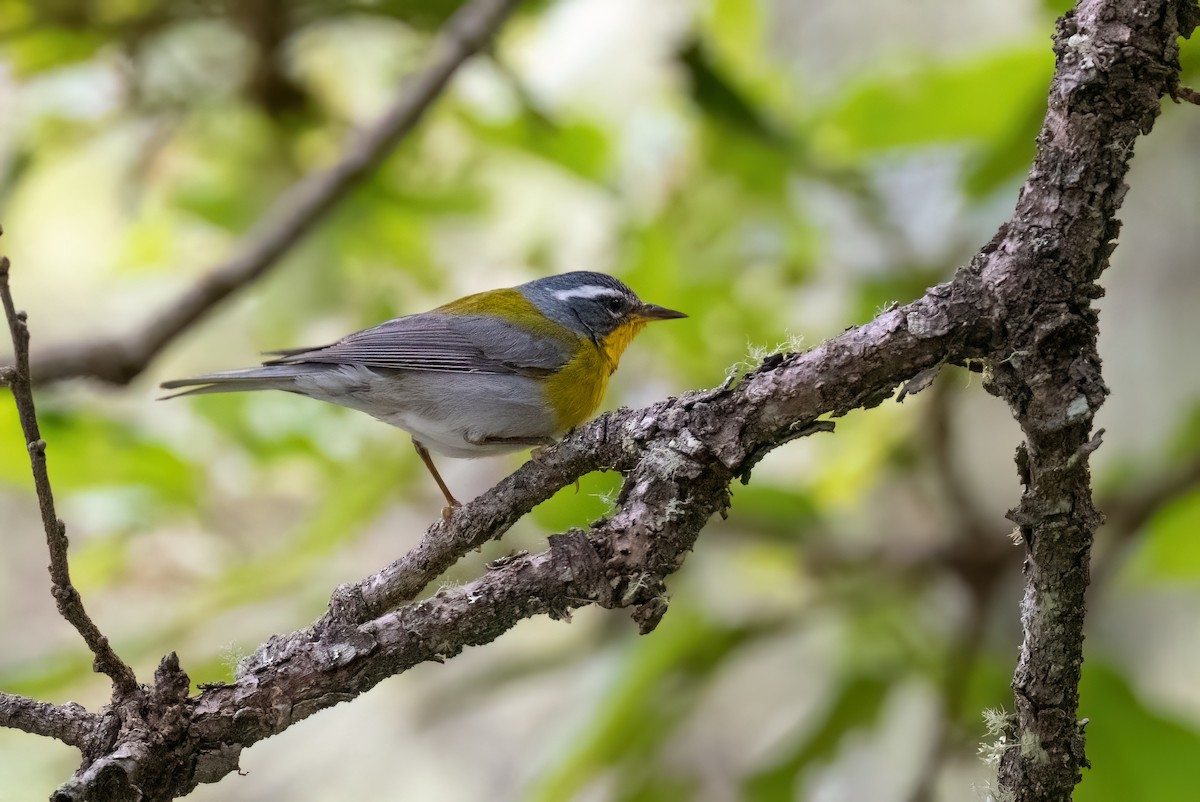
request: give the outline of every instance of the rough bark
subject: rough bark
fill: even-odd
[[[1012,218],[951,282],[933,287],[923,297],[801,354],[776,354],[738,384],[604,415],[457,512],[450,521],[434,524],[414,551],[372,576],[334,591],[327,614],[307,629],[272,638],[242,663],[234,683],[210,686],[189,698],[187,678],[172,654],[164,659],[151,686],[142,686],[63,736],[49,723],[43,732],[82,746],[84,764],[54,800],[167,800],[237,769],[239,750],[424,661],[448,659],[469,645],[485,644],[525,617],[542,614],[562,618],[583,604],[630,608],[642,632],[651,631],[666,611],[665,577],[678,568],[711,515],[725,511],[733,478],[745,479],[763,454],[797,437],[833,429],[827,418],[884,402],[903,382],[914,393],[942,363],[982,362],[989,389],[1008,402],[1026,437],[1016,459],[1026,490],[1011,516],[1027,544],[1027,588],[1021,612],[1025,635],[1014,680],[1016,715],[999,777],[1004,793],[1021,802],[1068,800],[1086,762],[1076,711],[1090,545],[1100,517],[1092,500],[1087,456],[1100,444],[1091,421],[1105,394],[1096,347],[1095,283],[1111,254],[1133,141],[1150,130],[1162,97],[1186,94],[1178,85],[1177,37],[1189,35],[1200,17],[1195,0],[1085,0],[1059,24],[1055,47],[1058,59],[1037,157]],[[588,471],[608,469],[626,474],[615,514],[588,528],[551,537],[547,552],[506,558],[474,582],[412,602],[427,584],[469,550],[502,534],[527,511]]]
[[[942,363],[981,356],[981,349],[967,337],[982,310],[963,306],[977,296],[977,275],[965,271],[955,282],[934,288],[927,298],[885,314],[806,353],[777,356],[735,387],[688,394],[642,409],[625,409],[602,416],[430,530],[412,553],[362,582],[335,590],[328,613],[307,629],[274,637],[241,663],[236,683],[206,687],[197,697],[186,697],[187,678],[172,654],[160,665],[155,684],[137,699],[116,703],[106,714],[122,724],[86,752],[82,770],[56,793],[55,800],[126,799],[136,787],[146,800],[169,799],[236,769],[240,750],[322,709],[356,697],[384,679],[425,661],[450,659],[466,646],[488,643],[523,618],[544,613],[561,619],[583,604],[630,608],[642,632],[651,631],[666,611],[665,577],[679,567],[708,518],[728,507],[730,480],[747,474],[764,452],[786,441],[833,427],[818,417],[881,403],[903,379]],[[589,529],[552,536],[547,552],[504,560],[474,582],[395,609],[463,555],[505,531],[528,510],[586,472],[613,468],[627,473],[617,512]],[[108,797],[93,796],[102,785]]]
[[[0,726],[21,730],[33,734],[53,738],[71,746],[84,749],[89,738],[99,729],[100,717],[90,713],[80,705],[73,703],[55,705],[14,694],[0,692]]]
[[[996,303],[1004,337],[989,359],[990,379],[986,386],[1008,403],[1026,438],[1017,453],[1017,467],[1025,489],[1018,507],[1008,513],[1028,546],[1026,591],[1021,609],[1024,640],[1013,682],[1016,704],[1014,744],[1001,758],[1000,785],[1018,802],[1069,800],[1086,764],[1082,726],[1076,717],[1091,544],[1102,517],[1093,504],[1088,457],[1099,445],[1102,432],[1092,432],[1093,417],[1107,395],[1096,345],[1098,318],[1091,301],[1104,293],[1095,283],[1107,266],[1120,227],[1116,215],[1127,189],[1124,179],[1136,138],[1150,131],[1164,95],[1173,96],[1178,88],[1178,40],[1195,26],[1196,5],[1152,0],[1085,0],[1060,20],[1054,44],[1058,67],[1049,92],[1047,113],[1038,140],[1037,156],[1015,210],[981,276]]]

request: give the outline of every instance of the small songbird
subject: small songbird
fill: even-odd
[[[455,457],[477,457],[552,444],[595,413],[624,349],[649,321],[685,318],[686,314],[641,301],[625,283],[602,273],[579,271],[542,278],[518,286],[473,294],[427,312],[396,318],[323,347],[270,352],[279,357],[256,367],[163,382],[162,389],[193,388],[171,396],[271,389],[287,391],[362,411],[410,433],[416,450],[447,500],[445,518],[459,505],[440,476],[428,451]]]

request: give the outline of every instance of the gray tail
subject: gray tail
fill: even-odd
[[[166,391],[181,388],[192,388],[165,396],[158,400],[165,400],[182,396],[199,394],[267,390],[275,389],[282,390],[292,390],[293,379],[319,368],[314,365],[268,365],[260,367],[220,372],[164,382],[159,386]]]

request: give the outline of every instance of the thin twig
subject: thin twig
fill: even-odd
[[[1171,95],[1172,99],[1177,102],[1181,101],[1185,101],[1191,104],[1200,105],[1200,93],[1193,89],[1182,85],[1175,88]]]
[[[0,726],[16,729],[32,734],[53,738],[71,746],[82,748],[101,724],[101,719],[74,702],[58,705],[0,691]]]
[[[54,347],[36,355],[32,375],[38,384],[76,377],[86,377],[123,385],[136,378],[167,345],[208,314],[217,304],[267,272],[323,218],[411,132],[435,100],[439,97],[458,68],[490,41],[520,0],[474,0],[455,14],[439,37],[427,66],[402,84],[398,97],[373,126],[365,130],[348,145],[340,161],[332,167],[309,174],[287,189],[234,247],[232,255],[210,271],[138,329],[123,336],[89,336],[86,340]]]
[[[11,334],[16,364],[15,371],[10,372],[9,379],[28,450],[50,557],[51,590],[60,613],[80,634],[95,657],[94,669],[111,677],[118,695],[125,695],[137,689],[137,681],[132,669],[119,658],[84,608],[80,595],[71,583],[67,555],[68,543],[65,524],[57,517],[45,456],[46,444],[40,434],[29,377],[29,335],[25,313],[16,311],[8,281],[10,264],[7,257],[0,257],[0,296]]]

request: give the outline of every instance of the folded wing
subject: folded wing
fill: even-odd
[[[470,315],[450,315],[433,312],[393,319],[375,327],[351,334],[328,346],[279,352],[279,358],[263,363],[269,365],[330,364],[357,364],[372,368],[422,371],[515,374],[539,377],[550,375],[564,365],[573,352],[575,336],[563,328],[562,333],[532,332],[497,319]]]

